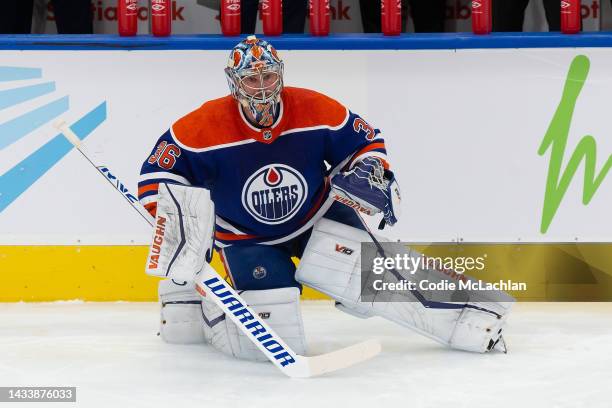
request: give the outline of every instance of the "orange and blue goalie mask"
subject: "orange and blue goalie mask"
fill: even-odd
[[[283,85],[283,63],[273,46],[266,41],[258,39],[254,36],[249,36],[246,40],[242,41],[232,49],[225,72],[232,95],[244,108],[249,110],[255,119],[257,126],[268,127],[272,125],[278,113]]]

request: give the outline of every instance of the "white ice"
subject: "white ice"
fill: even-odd
[[[507,329],[508,355],[500,353],[482,355],[449,350],[427,339],[379,318],[360,320],[335,310],[330,302],[305,302],[303,310],[310,355],[323,353],[371,338],[381,339],[383,352],[370,361],[320,378],[295,380],[286,378],[271,364],[239,361],[227,357],[204,345],[165,345],[157,335],[158,317],[157,305],[152,303],[99,303],[61,302],[0,304],[0,386],[77,386],[77,403],[53,403],[48,406],[173,408],[188,407],[214,408],[297,407],[402,407],[514,407],[612,407],[612,303],[520,303],[515,306]]]

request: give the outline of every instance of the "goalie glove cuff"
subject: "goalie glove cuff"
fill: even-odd
[[[336,175],[331,179],[332,189],[332,197],[337,201],[370,215],[382,212],[386,223],[392,225],[397,222],[400,200],[399,186],[395,179],[393,172],[385,169],[379,159],[372,157],[368,157],[356,163],[350,171]]]

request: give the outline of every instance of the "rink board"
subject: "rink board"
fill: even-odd
[[[3,283],[0,287],[0,302],[73,300],[102,301],[128,300],[133,301],[155,301],[157,297],[157,286],[159,279],[146,275],[143,270],[149,248],[144,246],[4,246],[0,247],[0,268]],[[309,288],[304,288],[303,296],[307,299],[327,299],[329,298]],[[216,253],[211,264],[224,278],[226,275],[219,257]]]
[[[601,33],[573,37],[554,35],[500,35],[487,38],[464,35],[419,35],[388,39],[378,36],[337,36],[322,40],[300,35],[276,41],[285,61],[286,84],[318,90],[335,98],[383,131],[393,167],[403,189],[402,217],[397,226],[384,232],[389,238],[425,242],[611,242],[612,218],[608,216],[612,193],[607,173],[612,147],[611,130],[606,109],[612,89],[612,36]],[[25,274],[42,283],[50,271],[41,265],[61,265],[54,277],[76,283],[87,289],[57,297],[113,300],[113,284],[119,300],[153,300],[155,280],[141,273],[150,233],[149,228],[110,186],[105,185],[96,171],[65,142],[51,123],[64,118],[85,142],[85,146],[135,193],[139,168],[157,138],[175,120],[210,99],[228,93],[222,69],[234,39],[205,36],[164,39],[97,37],[0,37],[0,232],[1,273],[13,275],[11,286],[1,286],[0,300],[49,299],[25,286]],[[579,146],[585,147],[587,162],[594,162],[594,174],[584,183],[584,157],[573,170],[569,158]],[[561,98],[570,67],[583,86],[573,97]],[[556,148],[540,149],[548,129],[552,128]],[[556,162],[568,179],[560,184],[552,175]],[[77,251],[92,251],[82,263],[71,261]],[[111,281],[107,289],[95,281]],[[109,272],[87,274],[92,270]]]

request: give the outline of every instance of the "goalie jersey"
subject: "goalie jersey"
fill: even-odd
[[[197,109],[177,121],[159,139],[142,166],[138,189],[139,201],[155,217],[158,183],[176,183],[206,188],[210,191],[216,213],[215,239],[218,248],[230,245],[273,244],[284,242],[306,231],[331,206],[329,179],[335,173],[349,169],[355,162],[369,156],[379,157],[387,167],[385,144],[379,130],[373,128],[364,120],[333,99],[314,91],[286,86],[282,92],[279,116],[270,128],[259,129],[249,123],[235,99],[229,96],[207,102]]]

